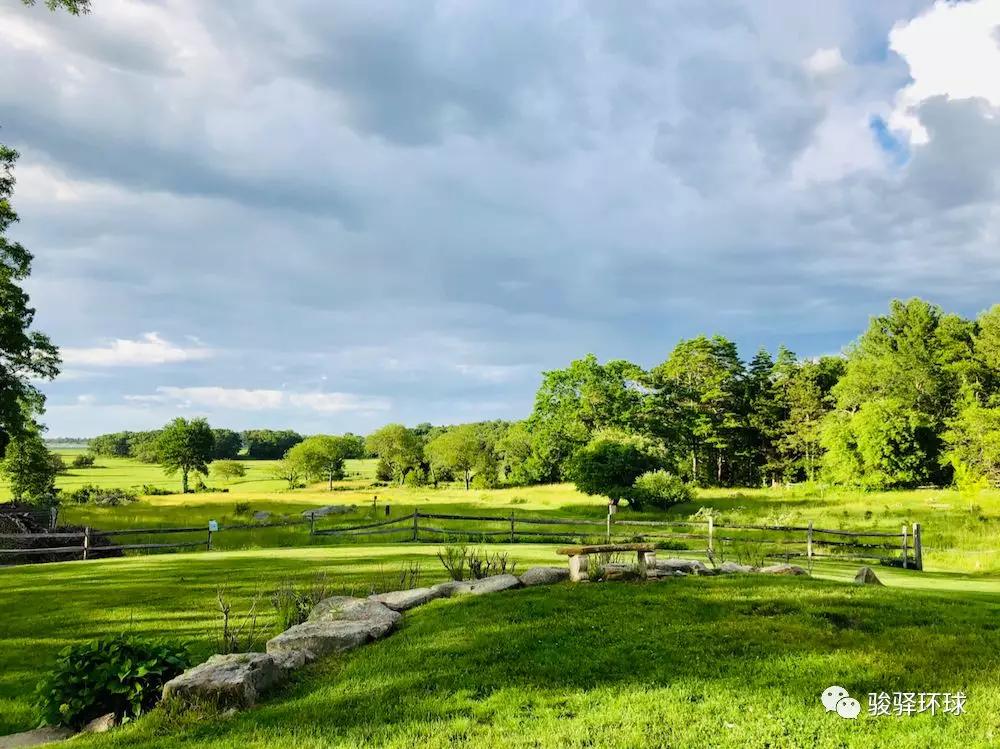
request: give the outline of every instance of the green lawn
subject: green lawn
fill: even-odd
[[[282,481],[271,478],[272,461],[244,461],[248,476],[229,483],[209,479],[210,485],[227,488],[230,492],[144,497],[137,503],[112,509],[68,504],[61,509],[63,521],[103,528],[179,526],[206,526],[211,518],[225,524],[244,524],[250,517],[236,515],[236,503],[248,505],[251,511],[271,511],[271,522],[299,518],[301,511],[327,504],[356,505],[355,513],[337,517],[336,522],[359,522],[383,518],[386,504],[395,516],[417,509],[455,513],[604,517],[606,504],[599,498],[582,495],[568,484],[467,491],[459,484],[439,488],[373,487],[374,460],[348,461],[348,477],[331,492],[321,483],[289,492]],[[637,516],[624,508],[619,518],[686,518],[704,508],[718,512],[720,522],[752,524],[771,523],[802,525],[811,520],[819,527],[899,532],[902,525],[919,522],[923,525],[925,569],[1000,574],[1000,491],[990,490],[968,495],[954,490],[927,490],[869,493],[793,486],[789,489],[747,490],[701,490],[695,500],[662,513],[647,513]],[[179,480],[166,478],[159,467],[127,459],[99,458],[97,468],[72,470],[57,481],[66,490],[91,482],[100,486],[140,488],[144,484],[179,490]],[[216,535],[216,548],[243,549],[316,544],[304,526],[227,532]],[[186,542],[203,538],[201,534],[170,538]],[[129,538],[129,542],[153,541],[153,537]]]

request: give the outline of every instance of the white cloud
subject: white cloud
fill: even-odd
[[[161,337],[157,332],[145,333],[139,340],[116,339],[103,347],[84,348],[66,347],[61,349],[63,361],[68,364],[75,365],[105,367],[128,366],[147,366],[206,359],[214,355],[214,350],[204,346],[184,347],[170,342]]]
[[[928,134],[915,113],[916,108],[926,99],[942,95],[952,99],[983,98],[996,108],[1000,106],[1000,3],[996,0],[979,0],[975,2],[951,3],[937,2],[929,11],[906,23],[896,25],[890,34],[890,47],[908,63],[912,82],[899,93],[890,123],[892,127],[909,133],[913,144],[927,143]]]
[[[390,401],[385,398],[338,392],[289,392],[273,389],[247,389],[210,386],[198,387],[183,387],[163,386],[157,388],[157,393],[150,395],[125,395],[126,400],[139,403],[176,403],[184,407],[215,408],[240,411],[265,411],[289,407],[318,412],[342,412],[385,411],[391,407]]]
[[[845,67],[846,63],[839,47],[817,49],[810,57],[805,60],[804,65],[807,71],[814,76],[822,76],[831,74]]]

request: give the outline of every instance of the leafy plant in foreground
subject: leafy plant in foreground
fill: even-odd
[[[183,645],[122,634],[64,648],[50,675],[39,683],[36,690],[38,711],[42,722],[51,725],[63,725],[78,728],[97,717],[112,712],[123,722],[137,717],[152,708],[159,699],[163,684],[183,671],[190,663],[188,652]]]

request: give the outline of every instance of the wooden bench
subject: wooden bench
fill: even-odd
[[[640,577],[646,579],[649,565],[655,565],[655,545],[646,543],[633,543],[629,544],[613,544],[570,546],[557,549],[557,553],[569,557],[570,580],[576,582],[588,579],[588,558],[590,554],[626,552],[636,552],[638,569]]]

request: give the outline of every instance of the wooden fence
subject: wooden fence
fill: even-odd
[[[317,522],[332,519],[311,514],[303,519],[271,524],[215,525],[188,527],[91,530],[26,534],[0,534],[0,542],[53,540],[59,545],[23,548],[0,548],[0,562],[11,557],[53,554],[79,554],[85,559],[110,553],[192,548],[212,549],[213,534],[299,525],[309,525],[309,536],[349,541],[394,535],[399,542],[443,543],[462,540],[480,543],[554,542],[599,539],[606,542],[635,540],[659,542],[666,548],[702,552],[720,560],[744,555],[787,559],[803,558],[810,563],[815,559],[876,560],[918,570],[923,570],[921,524],[903,525],[900,532],[868,530],[858,531],[814,527],[812,520],[801,526],[724,524],[709,517],[703,520],[617,520],[613,513],[602,519],[568,518],[545,518],[510,515],[459,515],[417,512],[370,523],[317,528]],[[204,533],[204,539],[150,543],[93,544],[95,538],[108,539],[120,536],[187,534]]]

